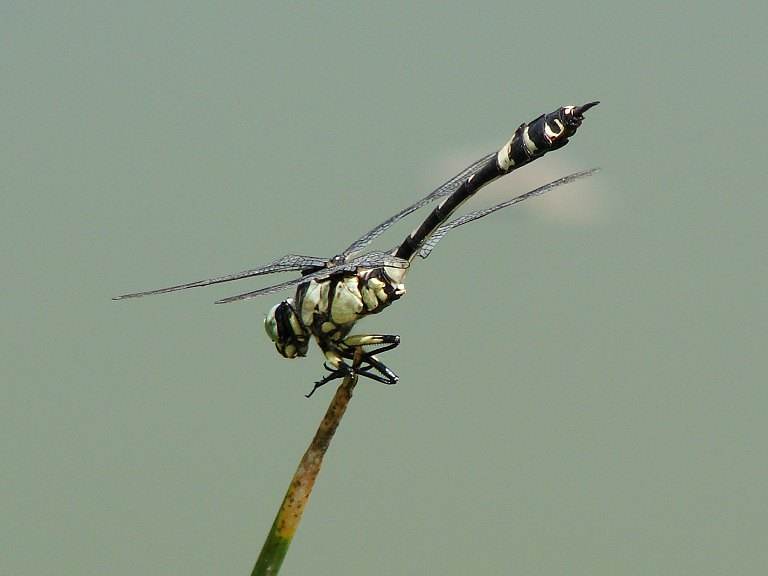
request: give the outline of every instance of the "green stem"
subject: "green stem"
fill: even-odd
[[[313,439],[298,466],[262,548],[251,576],[273,575],[277,574],[292,540],[310,496],[325,454],[350,400],[357,381],[356,369],[361,362],[361,349],[357,349],[352,373],[345,378],[337,390],[321,423]]]

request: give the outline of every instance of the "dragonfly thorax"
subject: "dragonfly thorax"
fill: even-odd
[[[264,323],[266,333],[275,344],[279,353],[287,359],[306,355],[309,337],[313,336],[331,364],[335,364],[336,354],[341,343],[358,320],[367,315],[378,313],[405,294],[401,271],[383,268],[363,269],[320,279],[313,279],[299,285],[294,299],[288,299],[276,305],[267,313]],[[389,277],[388,269],[396,278]]]

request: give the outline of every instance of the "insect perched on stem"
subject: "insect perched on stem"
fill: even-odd
[[[294,296],[275,305],[265,317],[265,329],[280,354],[287,358],[306,356],[310,337],[314,338],[326,358],[324,365],[330,374],[317,381],[309,396],[321,385],[350,373],[352,360],[357,349],[365,349],[357,374],[388,384],[395,384],[399,377],[376,356],[399,345],[400,336],[387,334],[349,334],[356,322],[367,315],[378,313],[405,294],[404,280],[415,256],[426,258],[446,233],[455,228],[573,181],[594,174],[596,169],[576,172],[494,206],[449,220],[454,211],[487,184],[566,144],[582,123],[585,112],[599,103],[593,102],[580,106],[565,106],[519,126],[510,140],[497,151],[483,157],[418,201],[392,216],[356,240],[340,253],[330,258],[288,254],[266,265],[237,273],[159,289],[119,296],[114,299],[128,299],[198,287],[280,272],[299,271],[302,275],[291,280],[223,299],[216,303],[240,301],[296,287]],[[362,251],[374,240],[398,221],[420,208],[439,199],[439,203],[413,232],[390,251]]]

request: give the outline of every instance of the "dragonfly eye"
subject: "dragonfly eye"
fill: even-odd
[[[277,304],[270,309],[265,317],[264,322],[264,327],[269,339],[276,343],[279,341],[278,327],[275,313],[278,308],[282,303]]]

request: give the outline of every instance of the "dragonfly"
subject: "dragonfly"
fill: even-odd
[[[273,306],[264,319],[265,330],[280,355],[289,359],[307,356],[310,340],[314,339],[324,356],[327,375],[315,382],[307,397],[328,382],[354,373],[387,384],[395,384],[400,379],[378,356],[400,345],[400,336],[391,334],[351,334],[354,325],[364,317],[379,313],[406,294],[404,282],[414,257],[427,258],[438,243],[449,231],[577,180],[593,175],[597,168],[575,172],[503,202],[451,219],[455,211],[487,184],[567,144],[583,122],[585,112],[600,103],[596,101],[579,106],[564,106],[520,125],[509,140],[498,150],[484,156],[419,200],[399,211],[358,238],[340,253],[330,258],[292,254],[282,256],[267,264],[235,273],[167,287],[117,296],[114,300],[125,300],[201,287],[282,272],[299,272],[299,277],[219,300],[215,303],[228,303],[246,300],[294,288],[294,295]],[[428,215],[403,241],[388,251],[364,251],[372,242],[406,216],[438,200],[439,204]],[[358,349],[359,359],[354,370],[352,364]]]

